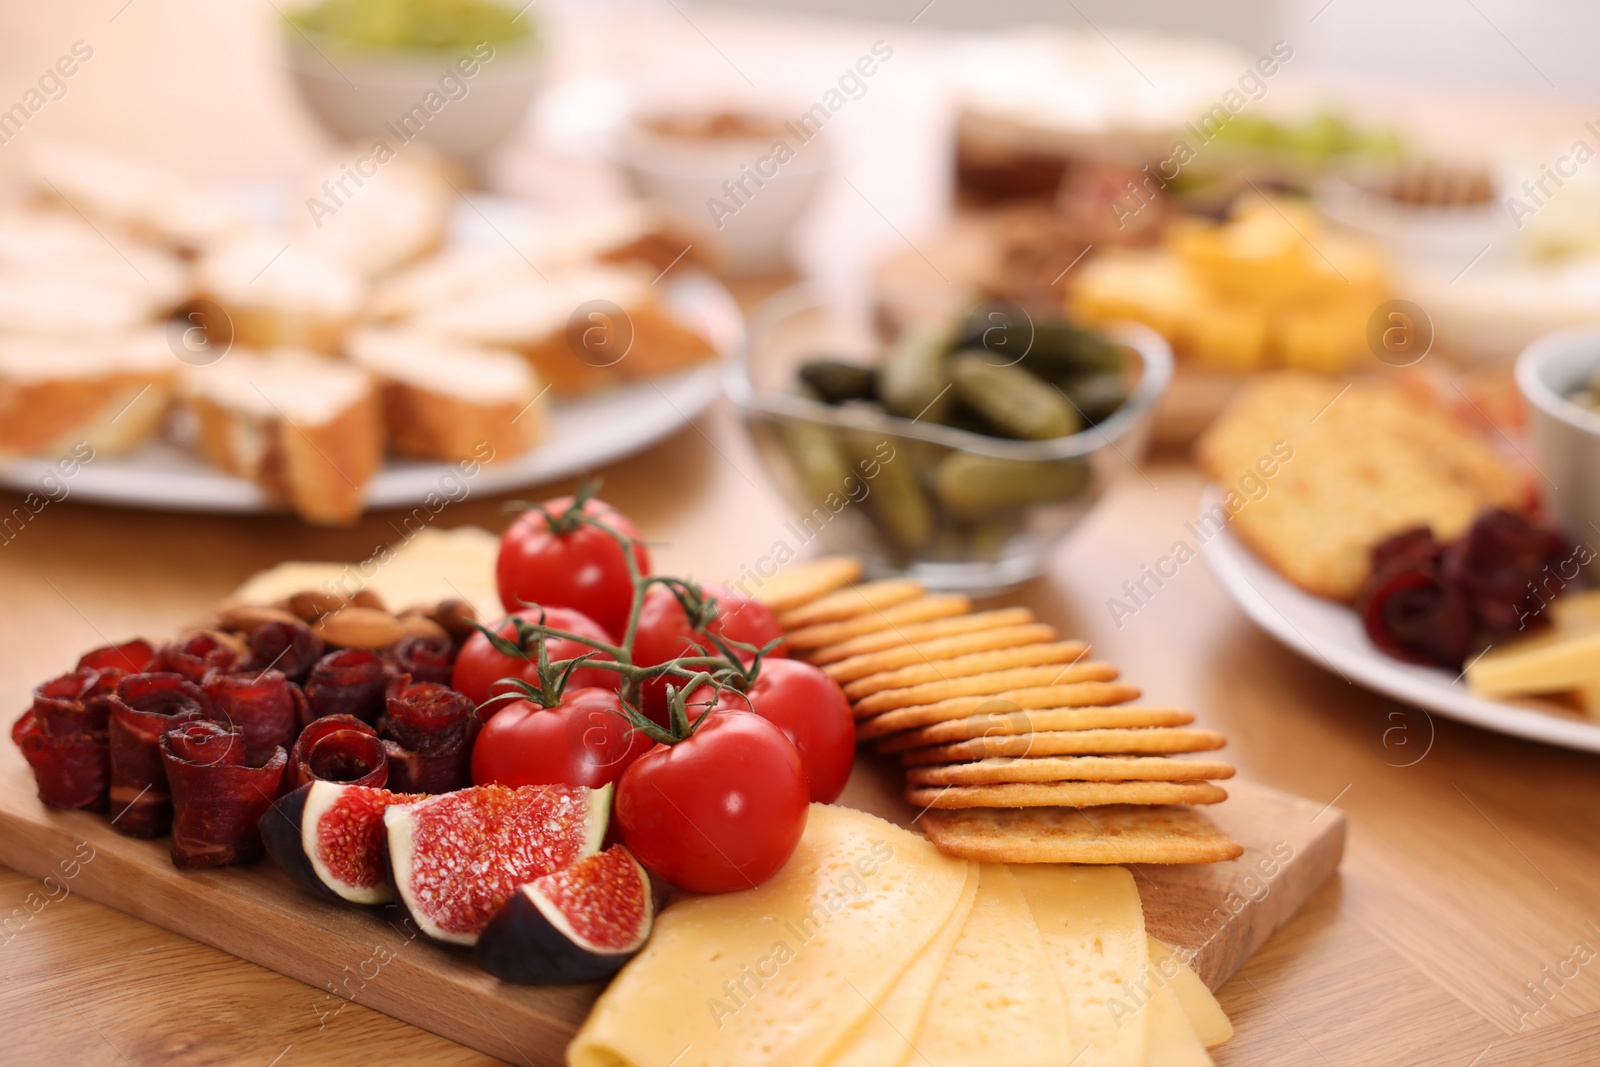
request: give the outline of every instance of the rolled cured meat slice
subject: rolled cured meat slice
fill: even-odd
[[[377,788],[383,788],[388,778],[387,755],[374,727],[350,715],[333,715],[312,720],[301,732],[292,749],[282,788],[287,792],[314,780],[319,780]]]
[[[388,787],[399,792],[442,793],[470,785],[470,751],[481,723],[471,699],[438,683],[412,681],[403,676],[391,688],[386,701],[386,712],[379,725],[389,759]]]
[[[313,668],[305,684],[309,716],[313,719],[336,714],[348,714],[369,723],[375,723],[384,711],[384,694],[388,683],[383,660],[372,650],[351,648],[328,653]]]
[[[112,828],[130,836],[145,838],[164,836],[170,828],[172,816],[171,798],[159,746],[160,736],[177,723],[214,716],[213,703],[200,687],[176,673],[158,672],[129,675],[119,681],[115,693],[109,698],[110,802]]]
[[[254,763],[263,762],[275,748],[289,749],[300,730],[300,711],[293,684],[278,670],[253,672],[246,670],[230,674],[214,673],[202,685],[215,707],[215,714],[210,717],[221,723],[237,726],[243,733],[247,747],[247,758]]]
[[[32,768],[41,802],[51,808],[105,811],[108,805],[111,780],[106,708],[100,670],[80,669],[43,683],[35,689],[32,707],[13,725],[12,736]],[[116,672],[107,671],[104,681],[113,682]]]
[[[212,673],[235,671],[243,665],[245,657],[234,638],[227,638],[215,631],[200,631],[179,642],[168,644],[159,653],[159,671],[176,673],[197,684],[203,684]]]
[[[160,744],[173,801],[171,852],[174,865],[180,868],[199,868],[249,864],[264,853],[258,823],[277,795],[287,762],[285,749],[276,747],[264,762],[256,764],[248,760],[249,743],[241,729],[206,720],[195,720],[178,725],[163,734]]]
[[[407,675],[414,681],[448,685],[451,679],[455,657],[456,647],[449,637],[442,635],[425,636],[414,635],[403,638],[383,652],[384,658],[391,667],[395,677]]]
[[[259,671],[275,668],[295,683],[303,683],[326,651],[324,642],[306,625],[297,621],[272,620],[259,626],[249,637],[251,654],[248,669]]]

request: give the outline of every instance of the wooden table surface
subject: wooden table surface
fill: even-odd
[[[1600,766],[1595,757],[1511,739],[1424,715],[1361,690],[1278,646],[1236,610],[1197,559],[1119,628],[1105,606],[1124,581],[1170,550],[1195,510],[1201,479],[1182,456],[1160,456],[1131,471],[1053,560],[1049,573],[1014,595],[1064,632],[1089,640],[1155,701],[1189,706],[1232,739],[1227,753],[1245,776],[1343,808],[1351,818],[1343,872],[1221,992],[1238,1036],[1216,1054],[1219,1065],[1426,1064],[1463,1067],[1515,1064],[1591,1064],[1600,1058]],[[486,1057],[354,1004],[324,1019],[321,992],[71,895],[0,869],[0,915],[30,915],[0,935],[0,1057],[7,1064],[149,1064],[478,1063]],[[315,530],[290,519],[177,515],[93,507],[70,500],[52,504],[0,552],[0,709],[20,713],[31,685],[69,667],[84,648],[134,634],[164,635],[196,617],[253,571],[287,558],[360,560],[397,535],[389,514],[373,513],[352,530]],[[258,44],[234,31],[236,5],[146,0],[120,14],[124,0],[12,6],[0,27],[5,81],[21,84],[75,38],[93,39],[98,58],[39,126],[125,148],[159,136],[178,158],[222,172],[268,171],[308,157],[316,142]],[[630,513],[653,542],[661,569],[709,578],[732,575],[768,551],[788,517],[730,412],[720,407],[659,447],[605,470],[605,496]],[[504,525],[499,499],[471,497],[444,510],[438,525]],[[0,513],[20,501],[0,493]]]

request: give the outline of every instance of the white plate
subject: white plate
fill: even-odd
[[[1436,713],[1494,731],[1572,748],[1600,752],[1600,726],[1555,705],[1532,700],[1511,703],[1480,697],[1448,671],[1403,663],[1379,651],[1367,637],[1358,614],[1348,606],[1303,592],[1261,560],[1225,527],[1201,547],[1208,566],[1238,606],[1267,632],[1308,659],[1374,691]],[[1222,499],[1222,490],[1211,485],[1202,500],[1203,514]]]
[[[467,484],[472,492],[492,493],[539,484],[592,469],[637,451],[678,430],[709,406],[720,393],[720,368],[714,360],[686,372],[633,383],[581,397],[552,402],[546,442],[519,457],[484,467]],[[242,513],[280,511],[254,483],[220,473],[186,450],[165,441],[153,440],[125,456],[96,460],[80,468],[69,484],[73,500],[171,510]],[[718,281],[703,273],[669,274],[660,284],[662,299],[678,316],[708,336],[719,355],[726,356],[743,342],[744,322],[736,301]],[[378,508],[419,505],[430,492],[460,492],[449,479],[460,479],[454,465],[388,458],[368,486],[366,507]],[[0,486],[24,492],[37,491],[41,478],[54,466],[54,459],[18,459],[0,462]],[[472,220],[458,216],[457,239],[485,239],[471,231]]]

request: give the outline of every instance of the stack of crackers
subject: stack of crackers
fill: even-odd
[[[794,657],[819,666],[842,686],[856,715],[858,740],[897,758],[906,770],[906,799],[921,811],[917,821],[929,838],[947,854],[989,862],[1194,863],[1235,859],[1243,850],[1192,806],[1222,802],[1228,794],[1214,782],[1234,775],[1232,766],[1214,760],[1172,757],[1221,749],[1226,739],[1215,731],[1191,728],[1195,715],[1177,708],[1139,704],[1140,689],[1121,681],[1116,666],[1090,658],[1086,643],[1064,639],[1022,607],[975,611],[964,595],[930,593],[909,578],[863,582],[860,560],[829,557],[791,567],[754,593],[778,614]]]

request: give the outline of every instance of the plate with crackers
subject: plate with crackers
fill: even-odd
[[[1517,463],[1511,440],[1471,427],[1414,380],[1370,378],[1349,383],[1286,373],[1253,382],[1196,446],[1199,463],[1212,477],[1191,527],[1213,574],[1246,615],[1285,645],[1345,679],[1414,706],[1501,733],[1589,751],[1600,751],[1600,728],[1589,679],[1600,618],[1595,592],[1583,589],[1581,567],[1593,550],[1536,526],[1538,476]],[[1495,604],[1479,572],[1486,566],[1497,584]],[[1529,553],[1521,543],[1532,536],[1550,543]]]

